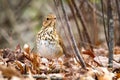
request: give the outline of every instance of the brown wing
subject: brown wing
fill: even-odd
[[[67,52],[64,44],[61,37],[58,35],[59,39],[59,43],[60,45],[63,49],[63,55],[64,53],[66,57],[70,57],[72,56],[68,53]]]

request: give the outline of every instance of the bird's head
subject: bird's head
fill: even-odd
[[[43,22],[43,27],[50,27],[55,26],[56,22],[56,16],[53,14],[48,14],[45,18]]]

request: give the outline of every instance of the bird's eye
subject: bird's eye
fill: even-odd
[[[46,19],[49,20],[49,18]]]

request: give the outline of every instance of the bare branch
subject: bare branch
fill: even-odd
[[[114,28],[113,21],[114,23],[113,19],[112,10],[111,4],[111,0],[108,0],[107,3],[107,14],[108,18],[107,22],[108,28],[108,37],[109,37],[108,41],[109,55],[109,66],[108,67],[112,68],[113,66],[113,54],[114,40]]]
[[[106,28],[105,24],[106,26],[105,19],[103,7],[103,0],[101,0],[102,12],[102,16],[104,29],[105,36],[107,44],[108,47],[108,36]]]
[[[83,28],[85,32],[85,34],[89,43],[91,44],[91,42],[88,32],[86,28],[87,24],[86,24],[81,12],[81,9],[78,9],[74,0],[71,0],[73,4],[76,11],[76,13],[81,22]],[[93,47],[90,45],[89,45],[91,49],[91,51],[93,51]]]
[[[76,54],[82,66],[82,68],[86,69],[86,65],[81,55],[80,54],[79,50],[76,43],[71,29],[70,26],[67,15],[66,14],[63,3],[63,0],[60,0],[61,5],[65,19],[66,23],[67,23],[67,27],[70,34],[70,37],[72,41],[73,46],[75,51],[75,56]]]
[[[68,4],[70,8],[73,15],[73,17],[75,21],[78,32],[79,33],[79,37],[81,41],[80,45],[83,46],[84,46],[82,42],[83,42],[82,34],[78,23],[74,9],[72,4],[70,0],[68,0]]]

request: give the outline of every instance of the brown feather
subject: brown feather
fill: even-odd
[[[71,57],[71,56],[66,50],[66,48],[60,35],[58,35],[59,39],[59,43],[60,45],[63,49],[63,54],[67,57]]]

